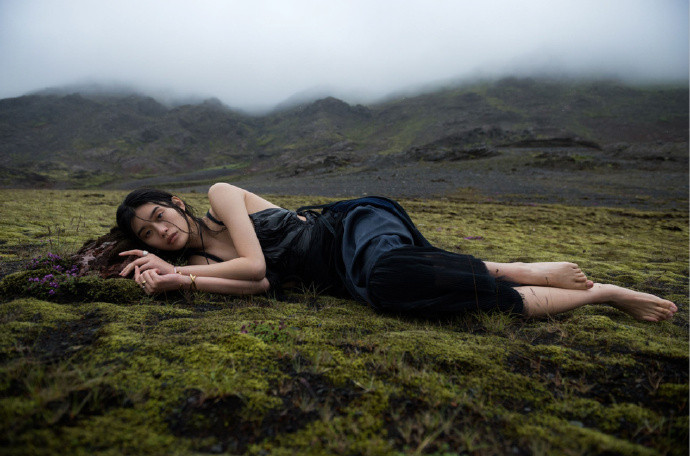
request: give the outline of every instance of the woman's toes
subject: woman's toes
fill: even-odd
[[[657,314],[661,317],[659,318],[663,320],[671,318],[676,313],[677,308],[671,301],[665,301],[663,305],[657,308]]]

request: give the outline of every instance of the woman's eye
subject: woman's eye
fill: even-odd
[[[148,238],[151,232],[151,230],[147,230],[144,235],[144,238]]]
[[[158,219],[161,219],[162,218],[163,212],[161,211],[157,216]]]

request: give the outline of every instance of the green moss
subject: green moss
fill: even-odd
[[[617,430],[623,426],[631,426],[636,430],[646,426],[657,426],[661,418],[658,415],[651,411],[635,404],[613,404],[604,411],[600,411],[600,419],[598,424],[601,429],[606,432],[612,432]]]
[[[144,294],[134,281],[123,279],[102,279],[96,276],[70,277],[63,274],[55,274],[56,279],[60,285],[55,295],[49,295],[43,288],[32,288],[31,278],[41,278],[46,274],[55,272],[48,269],[41,269],[18,272],[5,277],[0,282],[0,297],[7,299],[19,296],[34,296],[40,298],[55,300],[62,302],[79,301],[91,301],[124,302],[128,303],[140,301]]]
[[[365,419],[352,420],[340,417],[326,418],[312,424],[302,431],[293,434],[279,437],[275,443],[269,443],[250,447],[248,454],[264,454],[267,450],[270,454],[281,455],[293,455],[297,453],[307,455],[342,454],[393,455],[390,443],[380,429],[380,425],[369,422]]]
[[[141,289],[133,280],[119,279],[103,279],[92,276],[85,276],[74,281],[74,287],[67,291],[75,297],[71,298],[76,300],[81,299],[87,301],[101,301],[123,303],[136,303],[140,301],[144,295]]]
[[[414,352],[414,358],[418,359],[425,365],[436,365],[440,367],[461,367],[464,372],[486,369],[488,366],[503,362],[507,353],[495,337],[468,336],[463,334],[443,333],[431,333],[420,330],[412,330],[410,331],[398,331],[385,334],[374,334],[368,337],[378,340],[378,346],[386,348],[386,353],[394,355],[398,354],[411,356]]]
[[[544,409],[560,417],[570,421],[579,421],[580,423],[590,421],[595,417],[600,415],[603,405],[599,402],[589,398],[571,397],[567,399],[569,400],[554,402]]]
[[[33,298],[23,298],[0,304],[0,319],[5,322],[16,321],[26,322],[30,321],[48,324],[64,321],[70,321],[78,318],[79,314],[71,308],[62,305]]]
[[[34,337],[48,330],[55,329],[59,323],[73,321],[80,318],[80,314],[72,309],[61,305],[31,298],[23,298],[0,304],[0,319],[3,323],[3,329],[0,333],[0,354],[12,358],[22,352]]]
[[[667,322],[656,325],[656,331],[651,332],[648,325],[626,319],[622,322],[617,322],[604,315],[576,315],[563,324],[564,329],[569,335],[569,343],[587,346],[600,350],[604,347],[627,351],[633,350],[638,352],[682,359],[687,356],[687,347],[682,344],[674,343],[672,334],[677,332],[677,328]],[[590,307],[590,312],[594,311]]]
[[[654,455],[659,453],[655,450],[614,437],[593,429],[584,427],[579,423],[572,423],[546,415],[532,415],[529,419],[516,426],[516,434],[526,441],[531,451],[535,453],[549,453],[549,448],[560,448],[563,453],[574,452],[578,454],[602,454],[600,453],[635,455]]]
[[[538,345],[528,349],[530,354],[529,356],[537,362],[547,362],[552,365],[558,366],[558,368],[564,372],[586,372],[602,368],[600,362],[588,355],[577,350],[570,349],[566,347],[554,345]]]
[[[0,426],[6,454],[190,454],[220,451],[231,454],[512,454],[686,454],[688,438],[687,399],[687,277],[688,271],[687,212],[633,211],[625,209],[495,204],[470,191],[453,198],[402,202],[425,235],[440,247],[498,261],[575,260],[594,278],[674,298],[681,310],[673,321],[655,325],[639,322],[609,306],[591,306],[538,322],[499,314],[467,315],[438,321],[379,314],[364,305],[303,290],[289,293],[285,302],[265,297],[225,297],[196,293],[189,302],[177,295],[146,297],[131,280],[104,280],[94,277],[79,278],[63,297],[46,298],[25,292],[29,273],[22,272],[4,277],[0,284]],[[101,197],[77,191],[11,193],[22,205],[3,206],[23,222],[0,219],[0,255],[15,258],[19,247],[47,239],[48,226],[30,225],[41,218],[27,210],[50,198],[89,220],[88,226],[55,212],[61,240],[80,242],[108,230],[120,192],[103,192]],[[267,337],[241,328],[261,323],[287,326],[285,337]],[[271,199],[289,208],[330,198],[279,197]],[[199,208],[207,204],[204,194],[182,195]],[[668,224],[681,227],[681,231],[662,229]],[[242,434],[252,439],[238,443]]]
[[[659,386],[659,388],[657,392],[657,396],[665,399],[681,408],[687,403],[688,399],[688,385],[686,384],[667,383]]]

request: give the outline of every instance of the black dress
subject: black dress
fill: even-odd
[[[482,261],[470,255],[456,254],[433,247],[418,230],[402,207],[393,200],[377,197],[367,197],[319,206],[301,208],[295,211],[278,208],[271,208],[250,215],[265,257],[268,278],[274,290],[288,282],[298,282],[317,290],[338,294],[345,293],[382,311],[403,312],[422,314],[456,314],[474,310],[486,311],[497,310],[522,314],[523,300],[510,283],[491,277]],[[298,215],[306,216],[306,221],[301,220]]]

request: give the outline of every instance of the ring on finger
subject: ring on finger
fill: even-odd
[[[142,252],[142,256],[146,256],[150,253],[146,250],[143,250]]]
[[[147,284],[146,280],[142,280],[141,285],[144,286],[145,286],[146,282]]]

